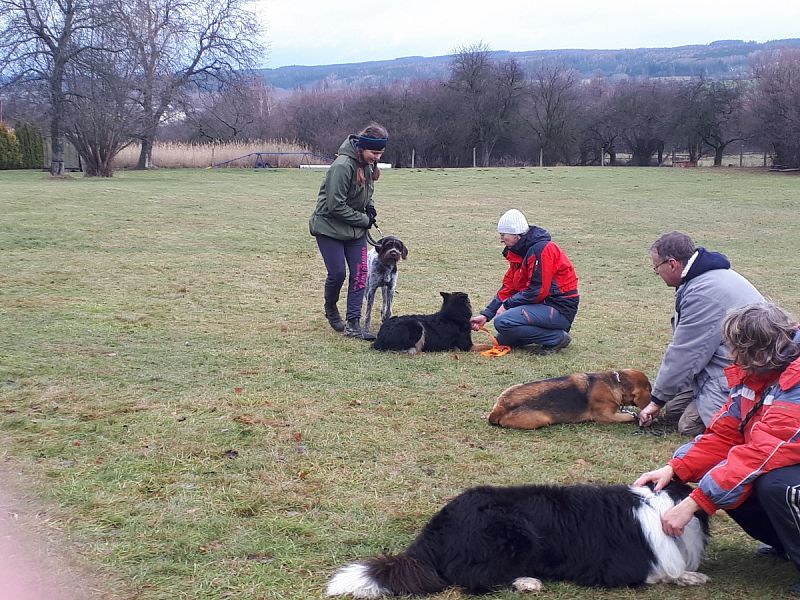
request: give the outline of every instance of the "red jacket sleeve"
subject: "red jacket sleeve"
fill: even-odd
[[[766,391],[767,398],[744,440],[737,444],[735,434],[730,430],[736,418],[715,417],[709,433],[699,437],[694,445],[681,456],[677,456],[670,462],[679,478],[691,481],[701,475],[698,488],[691,495],[710,515],[718,508],[735,508],[745,501],[751,492],[754,480],[764,473],[783,467],[800,463],[800,385],[787,390],[778,388],[773,397]],[[721,460],[717,460],[724,449],[726,443],[729,449]],[[709,466],[716,459],[716,464]]]

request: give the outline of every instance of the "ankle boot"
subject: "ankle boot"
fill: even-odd
[[[331,327],[338,332],[343,332],[345,329],[345,324],[341,317],[341,316],[335,303],[325,303],[325,315]]]
[[[365,340],[376,340],[376,335],[362,329],[360,325],[359,319],[349,319],[344,329],[344,336],[353,337]]]

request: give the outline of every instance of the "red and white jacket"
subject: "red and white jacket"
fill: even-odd
[[[725,371],[731,390],[729,400],[714,417],[705,432],[678,449],[669,463],[673,468],[675,476],[685,482],[700,482],[690,496],[710,515],[718,509],[736,508],[750,496],[755,479],[767,472],[786,466],[800,464],[800,357],[781,372],[771,372],[760,375],[749,375],[735,364]]]
[[[493,318],[501,305],[508,309],[524,305],[545,304],[554,308],[572,324],[577,312],[579,302],[578,279],[575,269],[565,252],[551,240],[549,232],[539,226],[532,226],[513,247],[504,249],[503,254],[510,265],[503,278],[502,286],[487,307],[481,313],[489,319]]]

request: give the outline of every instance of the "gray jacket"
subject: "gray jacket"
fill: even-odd
[[[752,303],[764,302],[764,298],[748,280],[730,268],[730,264],[724,255],[699,248],[690,264],[689,270],[676,291],[675,312],[672,319],[673,337],[664,355],[652,392],[659,403],[664,403],[683,391],[693,388],[696,405],[703,423],[708,425],[712,417],[727,400],[729,391],[724,370],[732,361],[729,351],[722,339],[722,322],[730,310]]]

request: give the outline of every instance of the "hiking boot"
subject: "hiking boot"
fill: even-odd
[[[341,317],[341,316],[335,303],[330,304],[326,302],[325,307],[325,315],[330,325],[336,332],[343,332],[345,329],[345,324]]]
[[[532,352],[537,355],[547,355],[557,353],[568,346],[571,342],[571,336],[565,332],[562,340],[558,344],[551,346],[542,346]]]
[[[785,552],[774,547],[766,544],[761,544],[755,551],[755,555],[758,557],[768,557],[777,558],[785,560],[789,560],[788,556]],[[798,589],[800,592],[800,583]]]
[[[376,339],[376,336],[368,331],[363,330],[360,325],[359,319],[349,319],[344,328],[344,335],[347,336],[371,341]]]

